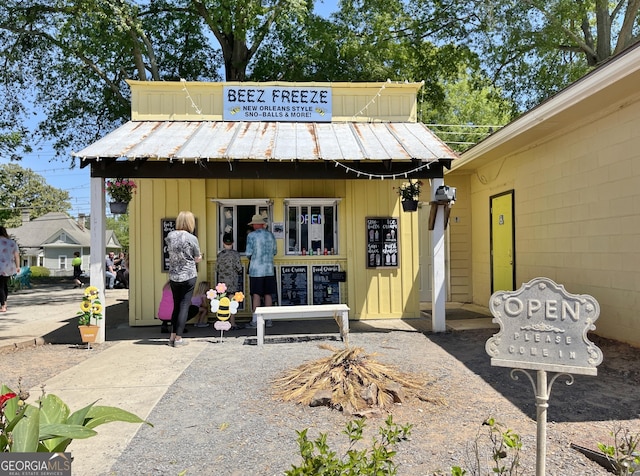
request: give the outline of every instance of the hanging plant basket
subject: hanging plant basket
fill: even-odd
[[[408,212],[413,212],[417,211],[418,205],[418,200],[401,200],[402,208],[403,206],[403,211]]]
[[[114,214],[127,214],[128,202],[110,202],[109,204],[111,213]]]

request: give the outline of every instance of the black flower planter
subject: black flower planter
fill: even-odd
[[[127,213],[128,203],[126,202],[110,202],[109,204],[111,213],[114,214],[125,214]]]
[[[418,205],[418,200],[402,200],[401,202],[403,209],[403,211],[408,212],[413,212],[417,211]]]

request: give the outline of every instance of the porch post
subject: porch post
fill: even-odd
[[[106,312],[105,289],[105,252],[106,248],[105,237],[105,202],[104,179],[100,177],[93,177],[90,179],[91,213],[90,220],[91,224],[90,235],[91,239],[90,262],[90,283],[99,289],[99,299],[103,306],[102,314],[104,318],[99,322],[100,330],[96,339],[97,344],[105,341],[105,325],[107,317]]]
[[[446,332],[445,313],[446,289],[445,276],[445,252],[444,229],[444,205],[437,205],[437,211],[431,237],[433,274],[432,279],[432,332]],[[430,193],[431,201],[435,201],[435,193],[438,187],[444,185],[444,178],[433,178],[431,181],[431,188]]]

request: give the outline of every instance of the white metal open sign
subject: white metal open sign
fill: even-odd
[[[564,287],[547,278],[539,277],[524,284],[518,291],[500,291],[493,294],[490,300],[490,309],[494,317],[493,322],[500,324],[500,332],[489,339],[485,347],[487,352],[491,357],[491,364],[496,366],[591,375],[597,375],[597,367],[602,361],[602,351],[588,339],[587,332],[595,329],[595,322],[599,316],[599,303],[590,295],[574,295],[566,292]]]
[[[331,122],[332,116],[332,88],[306,87],[278,87],[224,86],[223,91],[223,120],[228,121],[256,121],[323,122]]]

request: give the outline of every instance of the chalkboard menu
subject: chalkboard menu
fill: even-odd
[[[399,264],[398,253],[398,219],[391,217],[370,217],[366,218],[367,268],[397,268]]]
[[[332,265],[328,266],[320,265],[312,266],[313,288],[313,305],[326,304],[336,304],[341,302],[340,297],[340,290],[339,281],[331,280],[335,275],[334,273],[341,271],[339,265]]]
[[[285,306],[290,305],[304,305],[308,304],[308,266],[297,266],[280,266],[281,300],[281,305]]]
[[[165,239],[170,232],[175,230],[176,224],[176,219],[163,218],[165,219],[161,219],[161,236],[162,258],[162,272],[169,272],[169,256],[168,249],[166,244]]]
[[[173,232],[176,228],[176,218],[162,218],[161,221],[161,236],[162,258],[162,272],[169,272],[169,255],[168,250],[165,239],[172,230]],[[197,236],[197,218],[196,220],[196,228],[194,231],[194,235]]]

